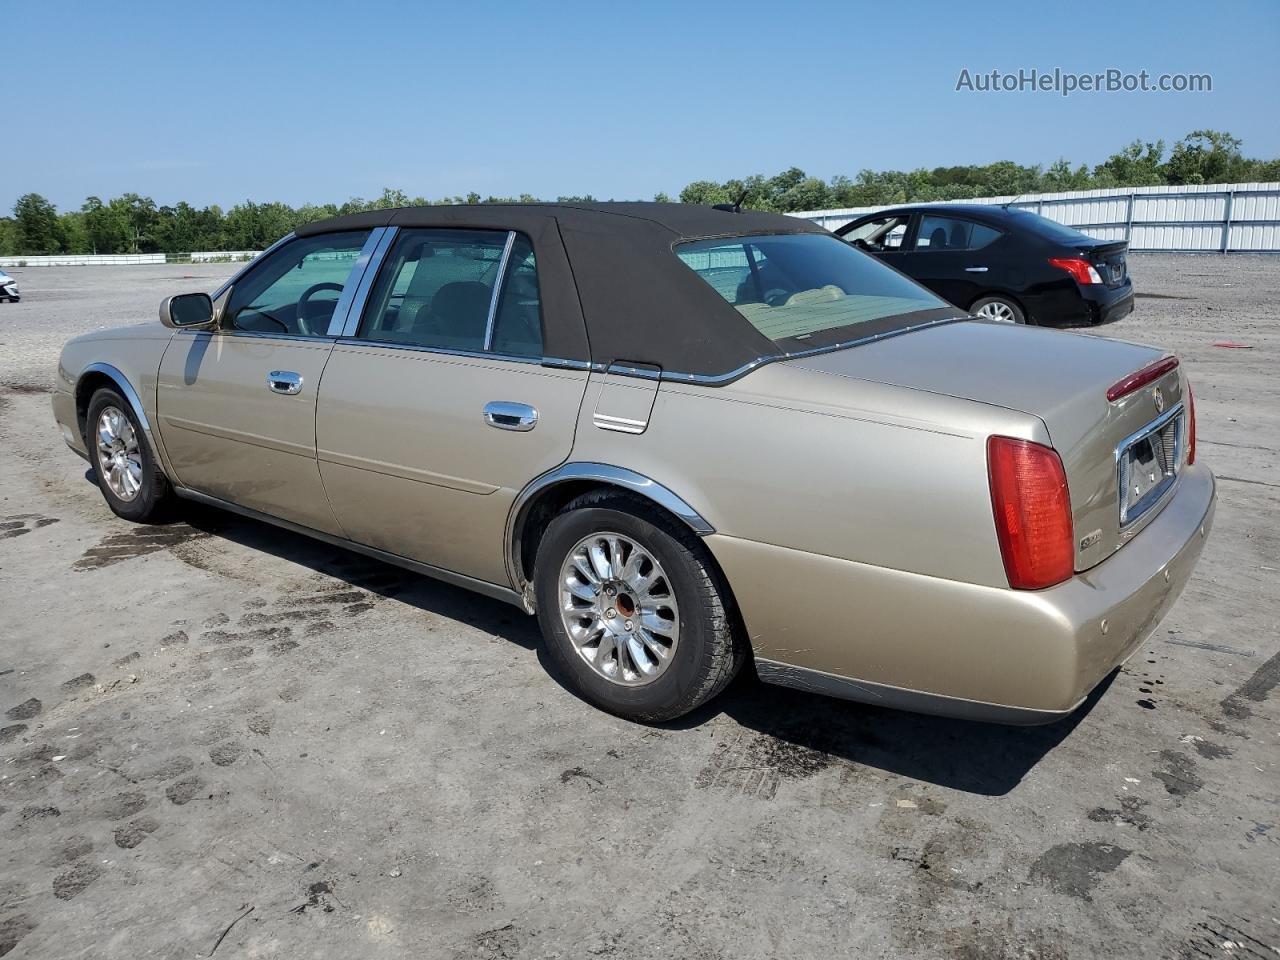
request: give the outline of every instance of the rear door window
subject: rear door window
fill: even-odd
[[[529,239],[518,233],[488,230],[402,229],[388,254],[372,289],[358,335],[362,339],[440,349],[535,358],[542,354],[541,308],[534,251]]]
[[[925,214],[922,218],[915,246],[916,251],[956,251],[977,250],[991,243],[1001,235],[1000,230],[969,220]]]

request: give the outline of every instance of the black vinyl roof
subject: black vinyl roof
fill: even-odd
[[[762,233],[826,232],[811,221],[779,214],[748,210],[734,212],[693,204],[642,202],[549,203],[507,203],[424,206],[362,212],[314,222],[298,228],[295,232],[298,236],[352,229],[366,229],[379,226],[418,227],[511,224],[507,229],[519,229],[532,223],[543,223],[551,219],[568,226],[607,226],[617,230],[663,228],[679,240]]]
[[[809,220],[754,211],[733,212],[704,206],[669,203],[611,202],[607,203],[564,203],[443,205],[361,212],[304,225],[294,232],[299,236],[388,226],[513,230],[527,234],[534,244],[544,316],[544,348],[549,357],[587,361],[605,366],[616,363],[654,366],[669,374],[711,378],[722,377],[764,357],[778,356],[778,348],[672,253],[673,245],[686,240],[767,234],[828,233]]]

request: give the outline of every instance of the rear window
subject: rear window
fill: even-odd
[[[1013,221],[1017,225],[1034,232],[1043,238],[1067,245],[1087,244],[1091,245],[1097,243],[1095,239],[1075,229],[1045,217],[1026,211],[1011,211]]]
[[[676,255],[766,337],[787,351],[913,325],[924,312],[948,308],[945,302],[911,280],[837,238],[822,234],[783,234],[694,241],[675,245]]]

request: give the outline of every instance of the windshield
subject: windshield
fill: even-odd
[[[685,242],[674,247],[677,255],[761,333],[788,352],[906,327],[927,318],[918,316],[923,312],[948,309],[947,304],[913,281],[836,238],[822,234],[782,234]]]

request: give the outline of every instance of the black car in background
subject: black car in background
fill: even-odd
[[[1024,210],[976,204],[895,207],[862,216],[835,231],[838,235],[911,277],[954,304],[974,314],[999,321],[1043,325],[1098,324],[1118,320],[1133,310],[1134,294],[1126,263],[1127,241],[1100,241],[1052,220]]]

